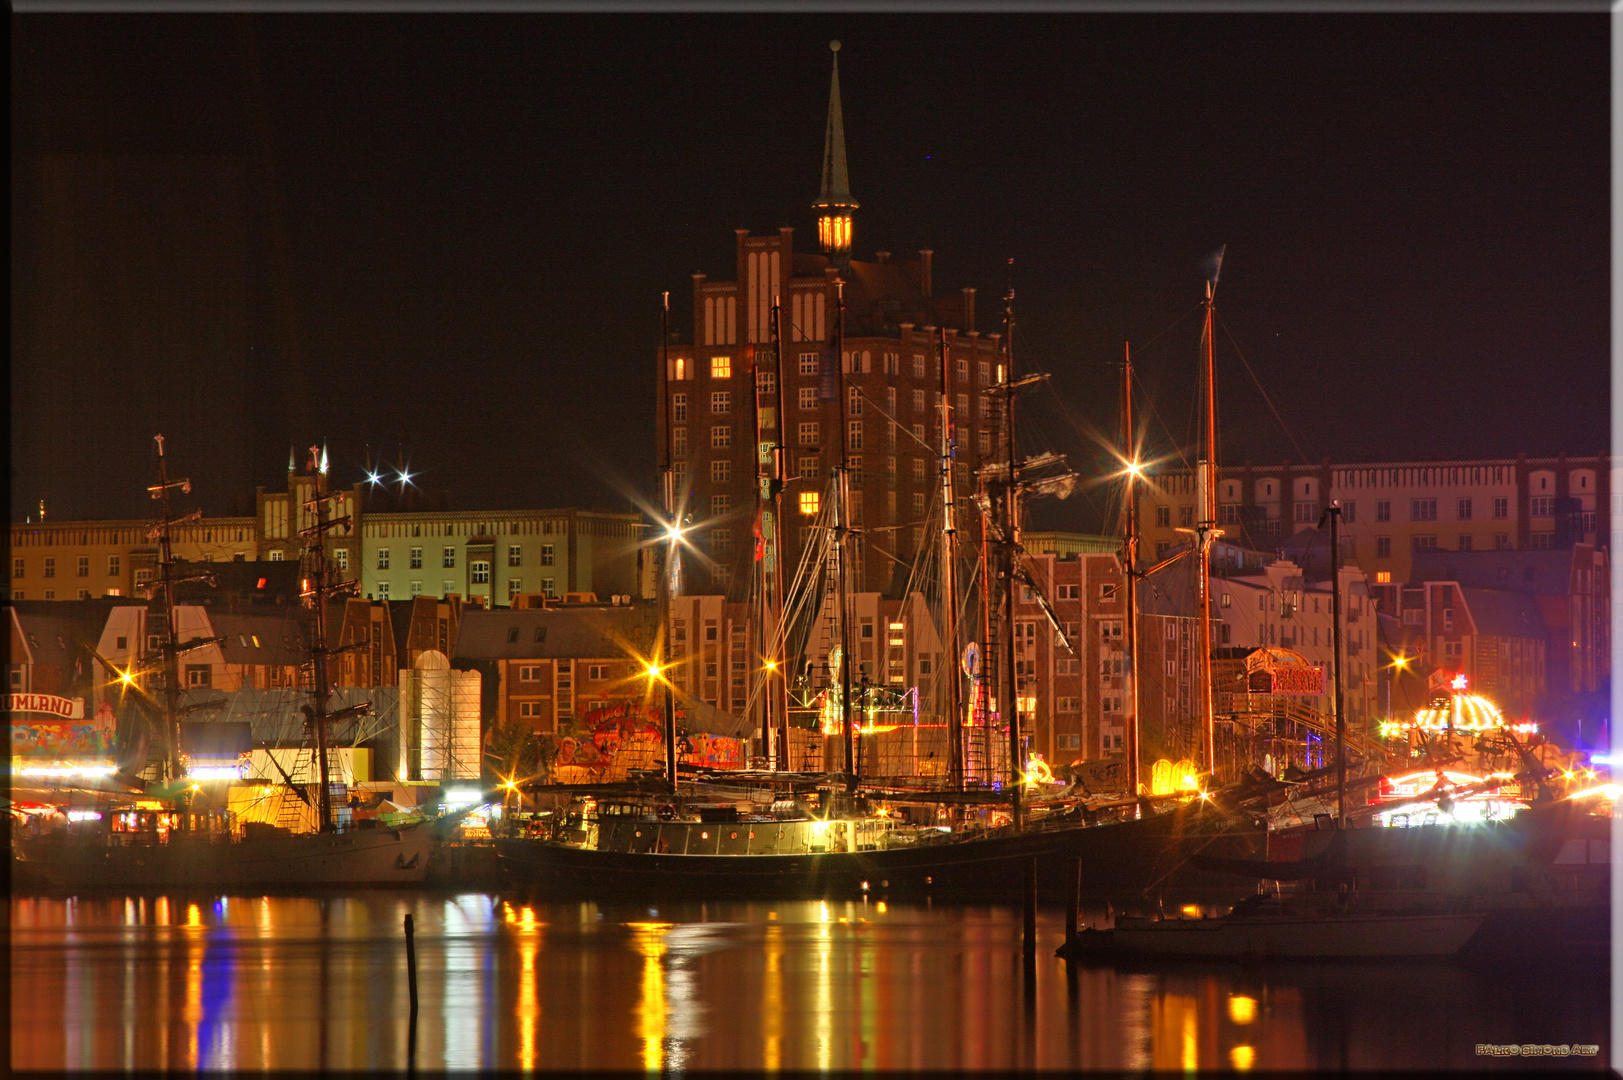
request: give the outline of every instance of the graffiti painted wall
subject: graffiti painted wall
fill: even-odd
[[[565,784],[624,781],[632,771],[664,769],[663,706],[638,700],[623,700],[594,705],[581,716],[578,735],[562,738],[551,782]],[[701,733],[679,734],[678,761],[687,766],[727,769],[742,768],[746,762],[744,740]],[[684,727],[685,712],[677,708],[678,732]]]

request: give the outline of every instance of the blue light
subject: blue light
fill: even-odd
[[[1593,754],[1590,759],[1592,764],[1603,765],[1613,765],[1612,759],[1609,755],[1599,754]]]

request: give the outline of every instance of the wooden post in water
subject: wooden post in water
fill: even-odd
[[[408,913],[404,917],[404,927],[406,943],[410,1009],[408,1035],[408,1057],[407,1068],[409,1073],[415,1071],[415,1048],[418,1011],[418,998],[414,936],[414,922],[412,914]]]

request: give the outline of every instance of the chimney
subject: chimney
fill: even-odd
[[[932,261],[933,251],[929,249],[919,251],[920,259],[920,287],[926,298],[933,297]]]
[[[976,289],[972,287],[964,287],[962,291],[963,297],[963,331],[970,333],[975,333],[975,299]]]

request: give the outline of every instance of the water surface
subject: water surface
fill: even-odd
[[[622,1070],[993,1069],[1482,1069],[1516,1067],[1518,1060],[1479,1058],[1477,1043],[1596,1043],[1597,1057],[1541,1060],[1540,1065],[1597,1070],[1608,1063],[1606,958],[1592,970],[1477,970],[1448,965],[1224,965],[1068,969],[1051,954],[1064,937],[1062,912],[1041,912],[1037,961],[1029,979],[1021,957],[1021,912],[1011,908],[800,902],[649,906],[531,903],[518,893],[355,892],[316,896],[11,897],[12,1066],[18,1069],[275,1070],[455,1069]],[[403,921],[408,912],[415,921],[419,1010],[413,1035]]]

